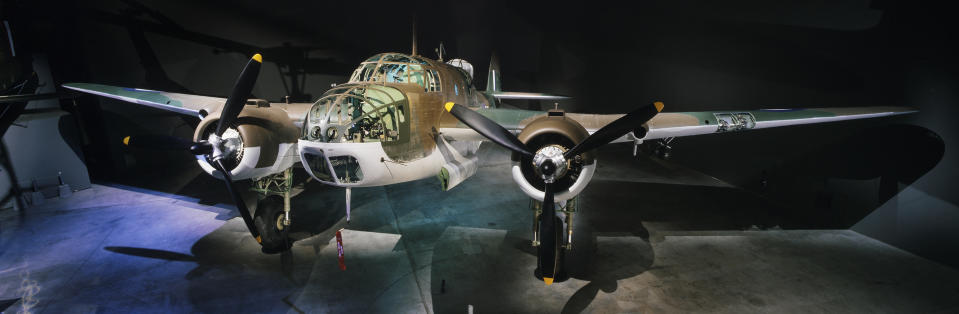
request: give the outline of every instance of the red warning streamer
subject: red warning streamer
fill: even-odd
[[[345,261],[344,256],[344,251],[342,239],[342,235],[341,233],[342,229],[341,229],[337,231],[335,235],[337,243],[338,257],[338,261],[340,269],[345,271],[346,269]]]

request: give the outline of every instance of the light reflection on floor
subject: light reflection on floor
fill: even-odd
[[[261,254],[240,220],[228,205],[199,205],[186,198],[136,189],[100,186],[29,210],[22,219],[10,211],[0,212],[0,300],[22,298],[10,308],[19,309],[33,301],[33,312],[388,312],[463,312],[471,305],[479,312],[857,312],[875,311],[912,312],[957,311],[959,273],[850,231],[741,231],[750,225],[768,223],[770,210],[761,201],[749,206],[713,202],[728,197],[747,200],[749,195],[686,170],[652,162],[610,174],[629,158],[604,158],[607,162],[583,195],[576,224],[573,254],[569,259],[571,279],[548,287],[531,275],[536,261],[529,243],[531,213],[526,209],[527,199],[512,187],[504,162],[485,166],[474,178],[448,192],[439,191],[437,182],[426,180],[387,187],[353,189],[353,222],[344,222],[342,190],[317,185],[296,199],[293,232],[299,239],[288,256]],[[338,269],[333,233],[343,227],[347,271]]]

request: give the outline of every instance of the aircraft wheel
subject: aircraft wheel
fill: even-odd
[[[258,201],[256,211],[254,215],[254,224],[261,237],[262,252],[269,254],[280,253],[289,250],[292,245],[292,241],[288,237],[289,226],[285,226],[283,223],[285,213],[283,209],[283,198],[273,195]]]
[[[564,238],[565,226],[562,220],[558,217],[554,217],[555,223],[555,242],[554,252],[559,249],[559,260],[555,270],[554,278],[554,282],[562,282],[568,280],[569,278],[568,274],[565,268],[565,261],[567,252],[564,244],[565,240]],[[534,271],[534,276],[542,281],[543,277],[538,266]],[[541,264],[540,263],[541,256],[537,256],[537,265]]]

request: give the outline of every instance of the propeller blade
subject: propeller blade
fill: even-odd
[[[253,87],[258,75],[262,61],[262,56],[256,53],[247,64],[240,74],[230,95],[227,99],[221,112],[221,116],[215,134],[222,137],[223,132],[232,125],[237,117],[244,107]]]
[[[197,143],[191,143],[194,144],[190,146],[189,151],[195,155],[210,155],[213,150],[212,144],[205,141]]]
[[[459,120],[488,139],[512,151],[528,156],[533,155],[519,139],[507,130],[495,122],[464,106],[449,102],[445,104],[446,110]]]
[[[240,194],[234,189],[232,177],[223,164],[222,160],[216,160],[214,164],[218,171],[219,171],[223,174],[227,188],[244,220],[252,236],[256,239],[258,243],[262,243],[262,240],[253,223],[253,219]]]
[[[555,268],[558,261],[558,253],[555,232],[555,214],[554,197],[551,185],[553,183],[546,183],[544,187],[545,196],[542,205],[542,213],[540,216],[540,232],[539,259],[540,263],[539,267],[544,281],[547,285],[551,285],[555,275]]]
[[[212,153],[212,145],[207,142],[192,142],[176,137],[163,135],[145,134],[140,135],[127,136],[122,139],[125,146],[151,149],[168,150],[187,150],[196,155],[204,155]]]
[[[642,107],[608,124],[588,137],[571,149],[564,153],[564,157],[568,160],[582,153],[595,149],[608,143],[624,135],[638,127],[652,118],[662,110],[664,106],[663,102],[658,102]]]
[[[124,146],[152,149],[169,150],[187,150],[195,143],[185,140],[178,137],[152,134],[143,134],[139,135],[126,136],[123,139]]]

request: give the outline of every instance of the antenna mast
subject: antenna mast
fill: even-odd
[[[416,20],[414,15],[412,23],[412,55],[415,56],[417,55],[417,51],[416,28]]]
[[[440,42],[440,43],[439,47],[435,49],[436,55],[437,53],[438,59],[439,61],[443,63],[444,59],[445,50],[443,42]]]

